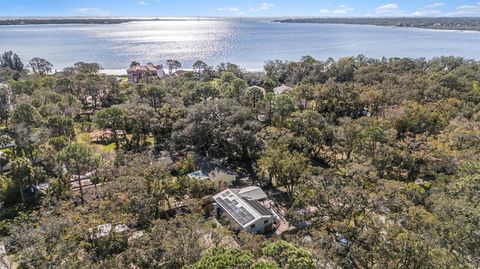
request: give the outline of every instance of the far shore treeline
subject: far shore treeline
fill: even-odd
[[[480,31],[480,17],[409,17],[369,18],[363,17],[361,18],[296,18],[276,20],[274,22],[289,23],[308,23],[331,24],[346,24],[367,25],[384,26],[407,27],[444,30],[457,30]]]
[[[144,18],[84,18],[78,17],[74,18],[64,17],[58,17],[56,18],[53,17],[49,18],[24,18],[4,19],[0,19],[0,25],[25,25],[56,24],[118,24],[130,22],[141,21],[171,21],[173,20],[178,21],[183,19],[166,19]]]
[[[0,54],[0,251],[0,264],[9,259],[17,268],[248,269],[290,269],[343,268],[348,269],[413,268],[418,269],[443,268],[480,269],[480,61],[444,56],[431,59],[350,57],[319,60],[307,55],[296,61],[271,60],[265,63],[263,72],[248,72],[232,62],[212,66],[200,60],[182,70],[180,61],[166,59],[169,72],[161,77],[134,61],[129,69],[144,71],[138,80],[100,74],[100,64],[81,62],[55,73],[49,60],[37,57],[26,62],[12,51]],[[269,204],[279,215],[274,230],[267,235],[248,233],[215,207],[211,198],[228,184],[236,192],[242,187],[257,186],[267,194]],[[217,183],[211,177],[222,175],[222,170],[234,175],[235,181]],[[258,200],[248,200],[250,207],[269,212]],[[215,167],[203,174],[202,161]]]
[[[480,17],[390,17],[382,18],[378,17],[368,18],[364,17],[354,18],[335,18],[329,17],[327,18],[300,18],[278,19],[273,19],[272,22],[291,23],[309,23],[332,24],[348,24],[367,25],[384,26],[407,27],[431,29],[444,30],[457,30],[480,31]],[[177,21],[183,19],[171,18],[116,18],[112,17],[98,18],[66,17],[51,17],[49,18],[8,18],[0,19],[0,25],[15,25],[48,24],[118,24],[137,21],[169,21],[173,20]],[[212,17],[207,18],[212,20]]]

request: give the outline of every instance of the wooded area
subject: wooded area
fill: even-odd
[[[6,52],[1,56],[0,83],[1,156],[0,236],[6,247],[9,259],[22,268],[385,268],[480,268],[480,62],[453,57],[440,57],[429,60],[404,58],[372,59],[361,56],[322,61],[307,56],[296,62],[270,61],[265,64],[265,72],[249,73],[231,62],[212,67],[201,61],[196,62],[192,71],[160,78],[147,76],[139,83],[130,83],[124,78],[99,74],[99,64],[80,62],[54,75],[47,59],[35,58],[25,64],[14,52]],[[214,184],[188,177],[201,157],[217,160],[253,185],[260,186],[286,210],[286,218],[297,228],[280,236],[237,232],[220,225],[205,209],[205,198],[216,192]],[[183,210],[174,216],[166,214],[177,203],[181,203]],[[82,185],[86,174],[90,185]]]

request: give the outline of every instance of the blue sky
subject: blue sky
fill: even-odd
[[[419,0],[415,1],[407,0],[373,0],[369,1],[353,0],[266,0],[260,1],[248,0],[244,1],[224,0],[212,0],[208,1],[192,0],[12,0],[0,0],[0,16],[200,16],[261,17],[284,16],[320,16],[324,17],[333,16],[341,17],[354,16],[374,16],[378,17],[393,16],[480,16],[480,0],[469,0],[429,1]]]

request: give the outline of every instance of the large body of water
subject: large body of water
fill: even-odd
[[[140,62],[164,63],[168,59],[176,59],[182,62],[184,68],[190,68],[195,60],[200,59],[211,65],[229,61],[237,64],[246,69],[262,69],[264,62],[272,59],[297,60],[306,55],[310,55],[318,59],[337,58],[362,54],[368,57],[422,57],[429,58],[445,55],[451,55],[480,60],[480,32],[442,31],[407,28],[400,28],[354,25],[290,24],[271,23],[267,21],[232,19],[228,20],[193,20],[171,21],[133,22],[123,24],[103,25],[34,25],[0,26],[0,51],[13,50],[25,61],[34,57],[47,58],[57,70],[69,66],[79,61],[96,62],[106,69],[126,69],[133,60]]]

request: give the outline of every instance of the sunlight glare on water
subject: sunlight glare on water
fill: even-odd
[[[194,59],[203,59],[207,61],[231,50],[235,33],[234,26],[232,23],[224,21],[163,21],[159,22],[137,22],[121,25],[116,25],[114,31],[106,31],[103,29],[96,30],[93,34],[96,38],[111,43],[115,54],[124,54],[128,55],[133,59],[138,59],[141,61],[162,62],[170,58],[179,60],[182,62],[190,62]]]
[[[364,54],[368,57],[424,57],[429,58],[445,55],[459,56],[472,59],[480,59],[480,32],[442,31],[408,28],[399,28],[358,25],[288,24],[273,23],[251,19],[178,19],[172,20],[134,22],[119,24],[91,25],[34,25],[0,26],[0,51],[14,50],[25,62],[34,57],[42,57],[54,64],[56,69],[61,69],[80,61],[100,63],[105,69],[125,69],[134,61],[145,63],[164,63],[168,59],[180,60],[184,68],[190,68],[196,60],[202,60],[211,65],[229,61],[237,64],[246,69],[262,69],[265,61],[277,59],[286,60],[297,60],[306,55],[310,55],[321,60]]]

